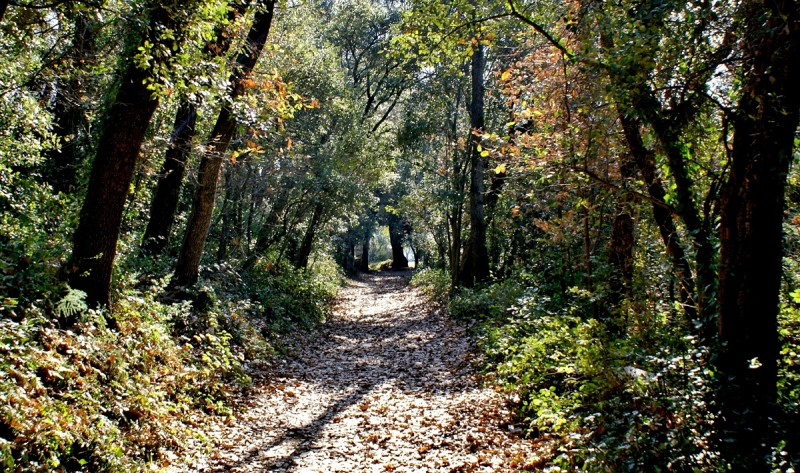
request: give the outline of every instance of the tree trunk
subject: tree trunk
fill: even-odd
[[[79,166],[83,157],[79,151],[79,144],[86,139],[81,134],[87,127],[82,97],[86,89],[85,78],[86,62],[91,62],[95,55],[95,24],[84,11],[77,11],[75,15],[75,30],[73,39],[71,64],[74,70],[64,84],[57,84],[55,104],[53,111],[53,132],[60,138],[61,146],[48,152],[48,161],[46,165],[46,177],[55,192],[71,192],[77,187],[76,177]]]
[[[265,253],[276,240],[276,236],[273,230],[280,222],[280,216],[286,210],[289,205],[289,196],[288,192],[281,192],[273,204],[271,209],[260,229],[252,252],[243,265],[242,270],[248,270],[255,262],[258,257]]]
[[[212,217],[218,177],[225,153],[236,129],[237,122],[227,102],[223,105],[209,139],[206,150],[202,157],[198,174],[198,181],[180,255],[176,267],[170,286],[192,285],[196,282],[199,274],[199,267]],[[246,92],[245,82],[251,74],[265,44],[270,29],[274,11],[274,0],[265,0],[256,14],[242,53],[238,57],[230,79],[232,100]]]
[[[624,199],[617,204],[617,211],[612,224],[612,231],[609,248],[609,258],[611,265],[611,270],[608,278],[609,286],[609,304],[612,310],[618,313],[623,310],[622,303],[626,300],[630,300],[632,293],[633,267],[635,242],[634,233],[635,226],[633,217],[630,210],[630,202]],[[612,317],[611,323],[617,333],[623,333],[625,326],[624,321],[618,317]]]
[[[4,18],[5,13],[7,9],[9,1],[7,0],[0,0],[0,22],[2,22]]]
[[[321,202],[316,204],[314,209],[303,239],[296,251],[293,258],[293,265],[297,268],[307,268],[313,245],[320,222],[321,223],[325,208],[324,204]]]
[[[195,106],[184,100],[179,107],[173,128],[170,147],[166,151],[165,161],[162,166],[152,202],[150,216],[143,239],[142,250],[148,253],[156,254],[161,252],[167,244],[180,199],[180,190],[185,174],[186,166],[191,150],[191,144],[196,134],[196,128],[197,111]]]
[[[366,229],[362,246],[362,250],[360,263],[358,269],[365,272],[369,271],[369,260],[370,242],[372,230],[371,225]]]
[[[408,268],[408,261],[404,253],[403,245],[405,238],[405,226],[401,218],[395,215],[390,215],[388,220],[390,243],[392,251],[392,269],[397,270]]]
[[[695,301],[696,313],[694,323],[696,331],[705,342],[710,342],[713,338],[712,295],[716,286],[716,277],[714,273],[714,250],[710,232],[706,221],[700,217],[692,188],[692,181],[687,172],[684,146],[681,142],[677,125],[670,125],[654,114],[649,120],[667,156],[667,161],[675,183],[677,211],[689,232],[695,253]]]
[[[720,232],[719,311],[718,328],[723,347],[718,363],[721,372],[720,401],[723,414],[722,431],[724,439],[733,438],[733,442],[725,442],[726,453],[755,461],[754,465],[740,464],[742,470],[758,471],[767,470],[770,441],[767,419],[772,413],[777,396],[777,362],[780,347],[777,326],[782,253],[782,225],[786,179],[791,160],[800,102],[800,13],[797,1],[786,0],[773,2],[750,2],[745,11],[745,37],[742,89],[735,125],[731,171],[722,195]]]
[[[483,45],[479,45],[474,51],[471,62],[472,93],[470,107],[471,123],[470,146],[471,159],[470,164],[470,195],[469,199],[470,207],[470,231],[461,264],[459,280],[462,285],[470,287],[489,278],[488,250],[486,244],[486,227],[484,201],[484,184],[485,162],[482,156],[480,147],[481,139],[479,134],[483,132],[484,124],[484,98],[485,90],[483,77],[485,64]]]
[[[665,202],[666,191],[661,180],[656,173],[655,160],[651,151],[646,148],[642,139],[639,121],[623,113],[619,113],[620,120],[633,161],[647,187],[648,193],[653,200],[652,208],[654,219],[667,252],[671,260],[679,288],[679,298],[688,320],[693,323],[698,319],[694,299],[694,291],[695,285],[690,266],[675,226],[672,212]]]
[[[227,257],[229,244],[233,236],[232,225],[233,227],[232,217],[233,211],[232,207],[234,196],[234,171],[230,165],[225,170],[225,191],[222,205],[220,209],[221,225],[219,235],[219,239],[216,258],[218,263],[222,263]]]
[[[635,237],[635,223],[633,213],[633,203],[630,194],[626,193],[621,196],[616,205],[614,218],[612,222],[612,232],[609,244],[609,260],[611,264],[611,270],[608,277],[609,289],[609,304],[613,312],[621,315],[623,301],[628,300],[632,297],[632,288],[634,261]],[[636,164],[631,155],[625,155],[620,164],[620,171],[623,182],[622,187],[627,189],[629,181],[635,177]],[[625,321],[617,317],[612,317],[612,324],[619,334],[625,329]]]
[[[151,60],[152,68],[147,70],[138,68],[130,60],[122,76],[119,90],[104,119],[104,128],[99,140],[87,192],[74,238],[73,253],[65,268],[65,274],[70,285],[87,293],[87,302],[92,305],[109,305],[111,276],[126,198],[142,143],[150,121],[158,103],[158,98],[154,97],[146,82],[154,79],[152,71],[157,70],[167,58],[157,57]],[[174,40],[160,37],[160,31],[172,30],[181,25],[169,13],[185,9],[177,2],[152,2],[148,33],[141,39],[152,44],[165,44],[168,50],[174,47]]]

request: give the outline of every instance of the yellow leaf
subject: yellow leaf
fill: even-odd
[[[288,150],[286,151],[291,150],[292,146],[293,143],[291,138],[289,138],[287,142],[286,149]]]
[[[507,170],[506,168],[506,164],[502,163],[503,164],[499,164],[494,170],[495,174],[505,174]]]
[[[509,70],[504,71],[501,76],[501,81],[508,81],[510,78],[512,74],[511,69],[507,69]]]

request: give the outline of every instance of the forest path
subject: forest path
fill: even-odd
[[[211,453],[185,466],[186,471],[231,472],[499,472],[530,470],[536,468],[535,443],[521,439],[511,431],[509,414],[499,394],[478,384],[471,361],[474,355],[465,328],[447,319],[445,314],[431,307],[419,292],[407,287],[405,273],[366,274],[343,289],[335,314],[318,332],[301,335],[289,342],[289,355],[264,381],[255,395],[246,400],[247,409],[229,423],[213,425],[207,433],[217,444]]]

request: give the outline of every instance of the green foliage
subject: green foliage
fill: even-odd
[[[800,348],[800,301],[800,290],[795,290],[790,295],[792,300],[782,304],[779,320],[780,328],[779,332],[782,340],[782,347],[779,359],[779,369],[778,384],[779,394],[784,409],[789,412],[796,413],[800,412]]]
[[[481,317],[482,322],[477,328],[479,345],[486,352],[489,377],[503,388],[515,406],[528,435],[556,439],[558,455],[550,461],[555,471],[656,471],[669,469],[715,471],[720,467],[718,455],[709,444],[714,422],[714,411],[708,403],[714,373],[708,362],[708,352],[662,317],[645,332],[632,332],[623,338],[610,338],[604,324],[591,316],[591,298],[573,297],[552,299],[532,288],[506,306],[498,304],[504,289],[499,286],[459,295],[451,305],[459,316]]]
[[[508,309],[523,293],[523,287],[513,279],[508,279],[498,283],[475,289],[461,288],[457,294],[451,300],[449,306],[450,313],[456,318],[465,320],[502,322],[508,317]]]
[[[320,262],[313,270],[297,269],[281,260],[277,263],[270,262],[269,258],[263,258],[256,263],[246,278],[254,301],[257,305],[255,309],[259,315],[265,319],[272,331],[285,332],[298,323],[302,327],[310,328],[321,322],[328,316],[330,304],[336,296],[343,277],[339,268],[330,260]]]
[[[214,409],[230,391],[228,379],[241,377],[240,356],[231,349],[229,334],[223,332],[198,334],[192,337],[173,335],[169,327],[186,316],[192,307],[187,304],[166,305],[155,301],[152,294],[123,297],[112,314],[86,310],[79,291],[70,290],[54,309],[70,316],[78,315],[78,322],[68,330],[59,328],[34,307],[21,321],[0,320],[0,397],[3,403],[0,429],[3,433],[1,450],[3,464],[16,471],[34,471],[64,469],[71,471],[137,471],[147,469],[149,463],[171,455],[194,434],[187,421],[193,416],[192,407]],[[110,315],[116,320],[114,330],[105,323]]]
[[[430,299],[436,303],[444,305],[449,301],[452,287],[451,278],[448,272],[442,269],[430,268],[424,268],[413,273],[410,282],[410,286],[420,288]]]

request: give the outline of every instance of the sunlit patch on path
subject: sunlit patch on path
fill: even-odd
[[[270,375],[257,395],[246,402],[249,407],[232,422],[212,427],[208,433],[218,445],[209,455],[196,459],[184,471],[217,472],[455,472],[502,472],[534,469],[538,462],[533,442],[521,439],[511,431],[509,416],[500,396],[488,388],[481,387],[475,378],[470,342],[463,327],[448,320],[445,316],[427,305],[420,293],[405,286],[405,274],[365,275],[345,288],[336,315],[318,332],[291,341],[290,357]]]

